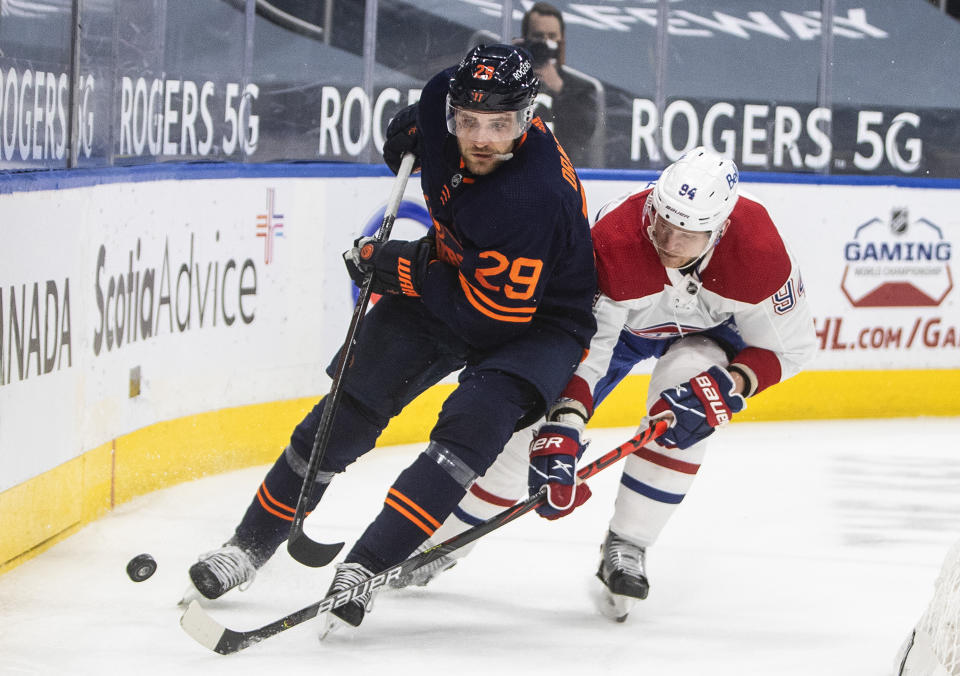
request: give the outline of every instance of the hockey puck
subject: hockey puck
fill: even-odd
[[[131,580],[137,582],[141,582],[151,577],[157,569],[157,561],[149,554],[145,553],[136,556],[129,561],[126,567],[126,571]]]

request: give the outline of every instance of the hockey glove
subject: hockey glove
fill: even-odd
[[[384,161],[394,174],[398,173],[402,158],[405,153],[413,153],[419,157],[419,144],[417,125],[417,110],[418,104],[413,104],[398,112],[387,126],[383,152]],[[413,171],[417,170],[420,166],[419,158],[414,161]]]
[[[359,238],[354,243],[354,247],[343,254],[344,261],[351,278],[357,286],[362,286],[366,274],[372,274],[371,291],[378,294],[406,295],[412,297],[419,297],[428,265],[436,257],[433,234],[414,241],[404,241],[392,240],[380,242],[371,237]]]
[[[530,459],[528,482],[530,494],[535,494],[547,485],[547,501],[536,509],[539,515],[550,520],[558,519],[571,513],[574,509],[587,501],[592,494],[586,483],[576,484],[576,464],[586,447],[586,443],[581,443],[581,435],[586,418],[577,413],[564,413],[556,416],[548,416],[548,422],[541,426],[530,447]]]
[[[716,428],[729,422],[733,414],[741,411],[747,406],[744,397],[736,393],[734,381],[728,372],[720,366],[713,366],[687,382],[662,392],[658,401],[650,408],[650,417],[654,419],[666,417],[671,411],[675,417],[674,424],[657,440],[662,446],[686,449],[709,436]]]

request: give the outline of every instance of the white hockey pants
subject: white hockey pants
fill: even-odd
[[[705,454],[708,440],[704,440],[685,450],[667,449],[653,442],[626,459],[609,528],[622,537],[644,547],[652,545],[690,488]],[[436,544],[474,524],[487,519],[527,496],[528,448],[539,422],[515,433],[495,462],[470,490],[453,513],[431,539]],[[728,360],[723,350],[711,339],[697,334],[676,341],[654,366],[644,411],[649,410],[662,391],[686,381],[713,365],[727,366]],[[640,430],[646,428],[648,421],[645,415],[640,424]]]

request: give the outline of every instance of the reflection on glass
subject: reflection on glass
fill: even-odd
[[[960,24],[926,3],[852,5],[834,2],[834,15],[825,22],[820,0],[695,0],[597,4],[554,0],[563,23],[548,13],[524,35],[522,18],[533,3],[511,2],[512,15],[503,17],[504,3],[469,0],[377,0],[374,26],[363,23],[374,7],[361,0],[45,0],[0,0],[0,170],[197,160],[242,162],[295,161],[379,162],[384,129],[394,113],[418,98],[421,85],[434,73],[457,63],[477,43],[525,41],[543,64],[539,112],[579,167],[660,168],[700,143],[733,157],[745,171],[876,174],[902,176],[955,176],[960,144],[960,88],[948,86],[960,44]],[[560,117],[562,68],[583,73],[596,97],[601,124],[588,136],[593,117],[564,126]]]

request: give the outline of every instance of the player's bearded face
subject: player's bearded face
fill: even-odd
[[[681,268],[691,263],[703,253],[710,239],[710,233],[690,231],[674,226],[654,212],[650,213],[654,215],[654,222],[650,231],[650,235],[657,251],[661,262],[666,268]]]
[[[456,121],[456,136],[459,149],[467,169],[472,173],[478,175],[489,174],[506,160],[503,156],[509,154],[513,149],[517,132],[516,114],[512,112],[494,113],[484,113],[459,109],[455,111]]]

